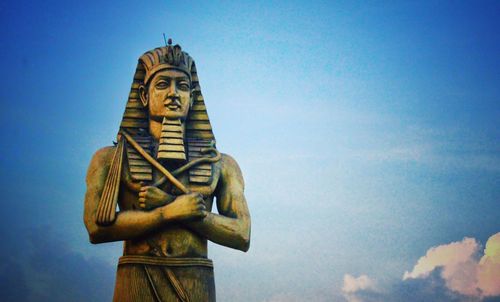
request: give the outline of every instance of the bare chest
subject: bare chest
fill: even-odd
[[[188,223],[180,222],[173,222],[141,238],[134,240],[125,241],[124,254],[161,256],[168,257],[206,257],[207,251],[207,241],[189,228]],[[205,185],[193,184],[189,182],[188,172],[180,175],[176,178],[191,192],[197,192],[203,195],[207,210],[212,211],[213,202],[220,176],[220,169],[214,164],[214,172],[211,183]],[[135,184],[125,183],[131,179],[125,176],[121,186],[120,210],[142,210],[139,206],[139,198],[137,190],[138,184]],[[170,183],[166,182],[157,188],[165,192],[174,196],[182,195],[182,192]],[[158,180],[161,175],[155,173],[154,180]]]

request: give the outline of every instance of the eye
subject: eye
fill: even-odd
[[[190,86],[188,82],[184,81],[180,82],[179,82],[178,86],[180,90],[187,91],[190,89]]]
[[[166,89],[168,86],[168,82],[164,80],[162,80],[160,81],[155,84],[155,88],[158,89]]]

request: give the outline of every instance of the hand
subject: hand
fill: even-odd
[[[146,210],[150,210],[166,204],[172,201],[176,197],[170,195],[158,188],[153,186],[142,186],[139,193],[139,207]]]
[[[179,195],[175,200],[175,201],[165,207],[165,214],[169,219],[176,220],[192,220],[196,219],[203,218],[207,215],[205,203],[203,197],[200,193],[188,193],[190,194]]]

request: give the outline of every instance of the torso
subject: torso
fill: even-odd
[[[145,236],[139,239],[125,241],[124,246],[124,255],[143,255],[167,257],[207,257],[207,240],[188,228],[183,222],[172,222],[164,227]],[[215,192],[220,176],[221,165],[220,161],[213,164],[213,175],[211,184],[207,185],[195,185],[189,183],[187,175],[188,171],[177,177],[191,192],[198,192],[202,194],[205,200],[207,211],[211,211],[213,204]],[[141,210],[138,206],[138,193],[130,189],[126,184],[122,182],[120,190],[120,210]],[[167,181],[164,185],[159,188],[168,193],[172,193],[171,184]],[[129,173],[126,164],[122,173]],[[157,174],[154,174],[155,181],[161,176]],[[125,178],[129,178],[127,174]]]

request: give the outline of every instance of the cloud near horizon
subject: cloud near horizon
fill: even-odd
[[[445,244],[430,248],[425,255],[420,258],[410,272],[406,271],[403,275],[401,282],[382,294],[374,287],[375,281],[364,275],[356,278],[348,274],[345,275],[342,290],[343,294],[347,301],[352,302],[383,301],[396,301],[405,297],[413,297],[412,301],[495,301],[500,300],[500,232],[491,236],[486,243],[483,256],[481,256],[481,244],[473,238],[466,237],[461,241]]]
[[[438,267],[443,267],[441,276],[445,281],[448,288],[463,295],[480,297],[485,296],[493,296],[500,295],[500,232],[489,238],[486,244],[483,257],[479,258],[480,245],[475,239],[466,237],[461,241],[437,246],[428,250],[425,256],[421,257],[411,272],[405,272],[403,276],[403,280],[427,277],[430,273]]]
[[[349,302],[360,302],[362,301],[359,297],[355,294],[360,291],[371,291],[376,292],[377,288],[374,281],[366,275],[362,275],[357,278],[349,274],[345,274],[343,280],[343,285],[341,289],[345,299]]]

